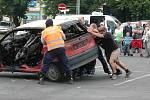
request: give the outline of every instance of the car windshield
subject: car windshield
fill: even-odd
[[[10,25],[10,23],[4,22],[0,22],[0,26],[5,26],[9,27]]]

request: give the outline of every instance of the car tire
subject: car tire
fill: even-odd
[[[62,80],[63,76],[61,72],[61,71],[57,65],[58,64],[53,63],[51,65],[50,63],[49,69],[47,73],[47,78],[51,81],[55,82],[60,81]]]

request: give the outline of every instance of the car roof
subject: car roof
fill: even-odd
[[[38,21],[33,21],[29,23],[25,24],[22,25],[16,28],[17,29],[44,29],[46,27],[45,24],[46,20],[36,20]],[[59,25],[63,27],[66,27],[78,22],[79,21],[73,20],[75,21],[69,20],[60,20],[52,19],[53,21],[54,26],[55,25]]]

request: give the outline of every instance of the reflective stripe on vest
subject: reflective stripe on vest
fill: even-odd
[[[42,38],[45,40],[48,50],[49,51],[53,49],[59,48],[60,47],[64,47],[64,40],[62,38],[61,32],[62,32],[61,28],[58,26],[52,26],[54,27],[49,27],[45,29],[42,33]]]

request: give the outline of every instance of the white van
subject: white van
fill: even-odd
[[[54,18],[56,19],[65,20],[77,20],[81,17],[84,17],[85,22],[88,26],[89,25],[92,23],[96,23],[98,27],[101,23],[102,24],[107,28],[107,31],[111,32],[113,34],[116,27],[118,23],[121,23],[119,20],[112,16],[108,15],[58,15]]]

